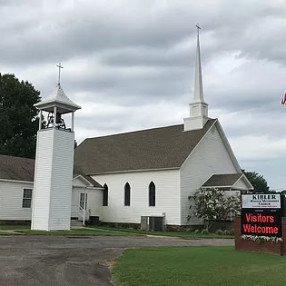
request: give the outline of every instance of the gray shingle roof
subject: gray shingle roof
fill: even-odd
[[[34,160],[32,159],[23,158],[4,155],[0,155],[0,179],[13,180],[26,181],[30,181],[31,183],[34,179]]]
[[[234,185],[243,175],[244,174],[238,173],[234,173],[236,174],[216,174],[211,176],[202,186],[203,187],[229,187]]]
[[[30,159],[24,158],[5,155],[0,155],[0,179],[8,180],[23,181],[33,182],[34,178],[34,171],[35,161],[34,159]],[[81,174],[79,175],[81,175],[87,180],[95,187],[103,188],[99,183],[90,177],[83,174],[75,170],[74,171],[74,176]]]
[[[216,119],[210,119],[205,125],[203,129],[184,132],[184,125],[177,125],[120,134],[93,138],[85,139],[75,150],[75,167],[85,174],[94,174],[114,172],[127,171],[143,170],[165,168],[179,168],[194,148],[214,123]]]

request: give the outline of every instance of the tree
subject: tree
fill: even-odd
[[[252,185],[253,185],[254,189],[253,191],[255,192],[264,193],[268,193],[269,191],[269,187],[266,180],[265,180],[263,176],[255,172],[251,172],[243,170],[242,170],[245,175]]]
[[[193,196],[189,197],[194,200],[194,204],[189,207],[194,209],[194,215],[199,218],[202,218],[204,221],[206,229],[209,230],[210,225],[212,221],[217,221],[226,220],[231,218],[236,215],[240,213],[240,195],[238,194],[234,195],[230,195],[225,191],[220,190],[216,188],[209,188],[205,189],[199,189]]]
[[[36,140],[36,135],[38,128],[38,119],[36,116],[38,112],[36,108],[32,105],[40,101],[40,92],[34,89],[34,87],[28,82],[20,81],[12,74],[0,74],[0,154],[10,155],[31,158],[35,158]]]

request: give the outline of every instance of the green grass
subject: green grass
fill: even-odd
[[[0,225],[0,235],[46,235],[79,236],[128,236],[149,235],[179,237],[186,239],[203,238],[233,238],[233,236],[231,235],[204,234],[189,232],[150,232],[132,229],[122,228],[108,227],[104,227],[100,226],[77,229],[73,229],[69,231],[52,231],[48,232],[44,231],[31,231],[29,225]]]
[[[0,224],[0,236],[14,235],[18,235],[22,234],[20,232],[31,228],[30,227],[29,225],[5,225]]]
[[[134,233],[129,233],[113,230],[91,229],[87,228],[84,228],[80,229],[73,229],[69,231],[41,231],[29,230],[19,231],[20,234],[33,235],[47,235],[66,236],[130,236],[134,236],[138,234]]]
[[[132,234],[150,235],[163,236],[178,237],[187,239],[196,238],[218,238],[220,239],[222,238],[231,239],[235,237],[232,235],[220,235],[212,233],[206,234],[197,233],[191,232],[169,232],[149,231],[144,231],[133,229],[124,228],[104,227],[98,227],[98,226],[94,228],[96,229],[109,230],[115,230]]]
[[[28,225],[10,225],[0,224],[0,231],[3,230],[17,230],[26,229],[30,229],[30,226]]]
[[[88,228],[72,229],[69,231],[40,231],[32,230],[31,231],[30,226],[22,226],[18,228],[18,226],[8,226],[4,227],[0,227],[0,235],[43,235],[64,236],[132,236],[139,235],[141,234],[123,232],[116,230],[117,229],[111,230],[96,228]]]
[[[185,286],[273,286],[271,285],[279,286],[286,285],[286,277],[285,273],[286,263],[286,258],[262,253],[239,252],[234,250],[233,247],[162,247],[156,248],[131,249],[127,250],[119,257],[113,270],[113,279],[117,286],[145,286],[150,285],[163,286],[168,285]]]
[[[45,235],[68,236],[117,236],[136,235],[136,233],[133,234],[119,231],[116,229],[111,229],[91,228],[87,228],[73,229],[69,231],[37,231],[31,230],[29,225],[0,225],[0,235]]]

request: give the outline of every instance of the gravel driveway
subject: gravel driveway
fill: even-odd
[[[32,286],[36,285],[47,286],[68,286],[113,285],[110,281],[111,277],[109,267],[114,259],[118,257],[126,248],[134,248],[156,246],[191,246],[214,245],[234,245],[233,239],[200,239],[188,240],[177,238],[148,236],[147,238],[142,236],[134,237],[72,237],[40,236],[0,236],[0,285],[19,286]]]

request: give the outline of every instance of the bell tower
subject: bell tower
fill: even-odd
[[[60,83],[60,73],[61,65],[59,65],[59,81],[54,92],[46,99],[34,105],[40,110],[39,129],[37,135],[37,142],[34,184],[32,210],[32,221],[31,230],[70,230],[71,208],[72,186],[74,148],[74,115],[75,111],[81,108],[70,100],[65,94]],[[42,118],[45,118],[46,122],[45,128],[42,127]],[[65,120],[70,122],[67,127]]]

